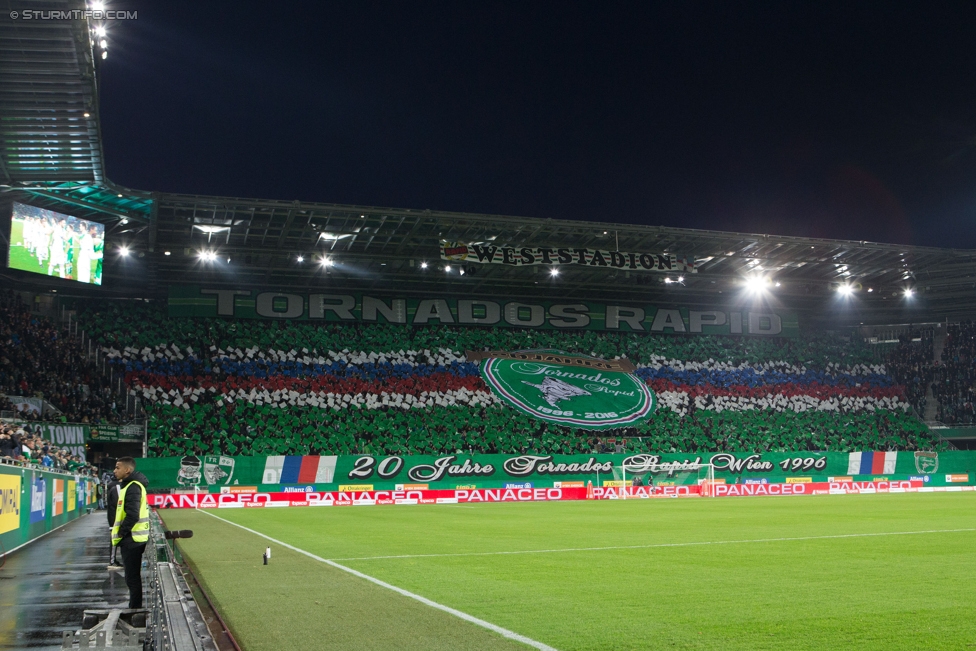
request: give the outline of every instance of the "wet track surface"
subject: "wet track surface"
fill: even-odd
[[[6,558],[0,573],[0,649],[61,649],[62,631],[80,629],[84,609],[128,606],[128,593],[121,570],[106,570],[109,557],[109,531],[104,510],[81,518],[15,552]]]

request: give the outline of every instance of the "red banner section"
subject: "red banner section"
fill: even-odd
[[[922,481],[878,481],[874,482],[844,482],[761,484],[715,484],[702,486],[602,487],[522,488],[451,490],[430,490],[262,493],[230,492],[218,494],[202,493],[149,494],[149,505],[159,508],[233,508],[256,507],[407,505],[426,504],[463,504],[493,502],[523,502],[550,501],[703,497],[827,495],[925,492],[976,491],[976,486],[944,487],[925,487]]]

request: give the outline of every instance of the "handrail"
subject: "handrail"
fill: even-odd
[[[58,469],[51,467],[47,467],[38,464],[25,462],[13,459],[9,457],[0,457],[0,465],[19,467],[34,470],[41,470],[47,472],[73,477],[81,476],[90,477],[94,479],[98,479],[97,475],[93,475],[82,472],[71,472],[66,470]]]

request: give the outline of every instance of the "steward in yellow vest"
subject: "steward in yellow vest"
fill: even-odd
[[[144,475],[135,470],[135,461],[130,457],[124,457],[117,460],[114,473],[119,482],[119,493],[115,519],[112,529],[112,543],[120,551],[125,572],[125,580],[130,592],[129,608],[142,608],[143,594],[141,572],[141,561],[149,536],[149,512],[147,498],[148,481]]]

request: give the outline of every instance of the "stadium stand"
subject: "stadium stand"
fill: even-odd
[[[109,382],[85,359],[84,353],[77,341],[63,335],[54,323],[44,317],[33,315],[17,294],[9,291],[0,294],[0,394],[37,397],[46,401],[59,412],[53,419],[62,422],[89,423],[118,423],[123,419],[123,414],[116,406],[115,397]],[[8,405],[18,418],[25,420],[51,420],[52,418],[30,410],[14,410],[8,399]]]
[[[553,349],[611,359],[627,356],[658,397],[658,413],[641,426],[600,434],[626,440],[627,451],[673,452],[894,449],[941,449],[945,446],[917,419],[905,390],[864,342],[827,334],[782,338],[652,336],[622,333],[331,324],[210,319],[167,318],[162,308],[141,302],[124,305],[90,307],[79,314],[80,323],[125,375],[127,383],[144,399],[149,419],[149,449],[151,455],[214,454],[436,454],[457,452],[544,453],[591,452],[606,443],[591,432],[542,423],[498,404],[479,376],[477,365],[464,360],[464,350]],[[907,374],[912,354],[901,350],[898,357]]]
[[[933,365],[930,370],[933,394],[939,403],[938,418],[942,423],[967,425],[976,423],[976,412],[974,412],[974,385],[976,385],[976,373],[973,362],[976,355],[976,325],[971,321],[966,321],[957,325],[950,325],[947,329],[947,335],[939,363]]]
[[[41,435],[31,431],[31,425],[0,423],[0,460],[6,463],[16,463],[26,466],[34,466],[46,469],[97,476],[97,471],[94,466],[85,462],[78,456],[43,439]]]
[[[898,336],[899,342],[896,347],[885,355],[886,366],[889,373],[897,383],[905,387],[906,398],[920,416],[925,413],[927,387],[933,376],[933,336],[931,330],[922,331],[911,330]]]

